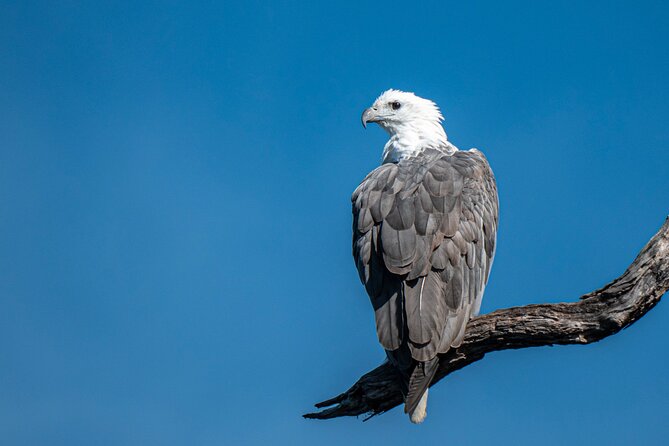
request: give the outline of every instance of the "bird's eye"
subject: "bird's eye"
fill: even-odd
[[[397,110],[401,108],[401,104],[399,102],[395,101],[396,102],[391,102],[390,105],[393,110]]]

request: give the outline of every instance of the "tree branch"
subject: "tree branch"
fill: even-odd
[[[602,288],[582,296],[578,302],[530,305],[500,310],[474,318],[469,322],[463,344],[458,348],[440,356],[440,365],[432,385],[453,372],[483,358],[486,353],[494,351],[560,344],[588,344],[614,334],[635,322],[657,304],[662,296],[669,288],[669,216],[656,235],[649,241],[623,275]],[[305,418],[322,419],[367,414],[371,417],[389,410],[403,402],[398,376],[387,362],[361,377],[349,390],[329,400],[316,404],[321,411],[304,415]]]

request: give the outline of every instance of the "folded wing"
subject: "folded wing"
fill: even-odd
[[[497,191],[493,175],[483,154],[475,149],[447,155],[438,151],[428,152],[418,157],[380,166],[367,176],[353,194],[353,252],[357,268],[374,308],[379,341],[388,352],[391,359],[398,356],[390,353],[403,347],[414,360],[424,362],[461,344],[467,322],[472,315],[478,312],[494,255],[498,215]]]

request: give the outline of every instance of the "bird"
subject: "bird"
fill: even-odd
[[[358,273],[373,306],[378,340],[386,352],[387,360],[399,373],[404,401],[404,409],[412,423],[422,423],[427,415],[428,389],[438,369],[439,356],[461,346],[468,321],[479,312],[483,295],[494,259],[499,213],[496,181],[486,158],[478,149],[460,150],[449,141],[442,125],[443,117],[436,103],[412,93],[391,89],[384,92],[361,114],[363,128],[374,122],[389,134],[389,138],[383,149],[381,164],[366,176],[352,194],[353,226],[353,255]]]

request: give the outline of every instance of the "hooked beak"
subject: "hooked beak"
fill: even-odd
[[[370,107],[365,110],[362,115],[361,119],[363,127],[366,128],[368,122],[378,122],[377,118],[376,111],[374,108]]]

